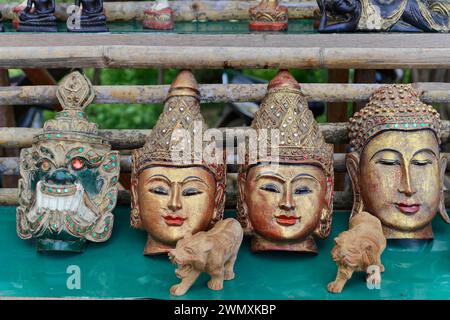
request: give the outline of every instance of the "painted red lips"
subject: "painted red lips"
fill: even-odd
[[[283,215],[279,215],[275,217],[277,221],[280,225],[289,226],[293,225],[297,223],[298,220],[299,222],[300,217],[290,216]]]
[[[399,211],[400,210],[402,213],[407,214],[414,214],[420,210],[420,204],[413,204],[399,203],[395,203],[395,205]]]
[[[167,225],[172,226],[181,226],[184,222],[187,219],[179,216],[169,215],[163,217]]]

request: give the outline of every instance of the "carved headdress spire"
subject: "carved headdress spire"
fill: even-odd
[[[205,145],[203,141],[203,134],[207,127],[205,122],[200,112],[200,97],[197,83],[192,73],[187,70],[183,70],[177,75],[172,84],[165,102],[164,109],[143,147],[133,151],[132,179],[137,178],[143,170],[152,165],[201,166],[207,169],[214,175],[216,182],[216,190],[225,191],[226,169],[226,165],[224,159],[216,162],[208,162],[204,160],[203,153],[205,149]],[[219,214],[216,219],[221,219],[223,213],[224,203],[224,192],[217,192],[216,207]],[[183,162],[178,164],[173,158],[173,154],[182,154]],[[183,135],[177,134],[178,129],[183,130]],[[215,157],[215,153],[210,156]]]
[[[441,123],[439,114],[431,105],[427,105],[420,101],[419,95],[412,85],[408,84],[394,84],[385,86],[375,91],[370,98],[368,103],[361,111],[354,114],[349,123],[349,135],[352,151],[360,152],[371,138],[382,131],[389,130],[408,130],[431,129],[435,134],[440,144],[440,129]]]
[[[134,159],[135,167],[137,173],[144,169],[147,163],[152,162],[173,163],[172,153],[188,151],[190,149],[184,150],[185,145],[177,138],[183,138],[185,143],[192,146],[196,134],[202,139],[206,125],[200,111],[198,84],[191,72],[187,70],[183,70],[177,75],[170,88],[165,104],[164,109],[152,131],[148,137],[146,143],[142,149],[136,150]],[[184,129],[188,136],[179,137],[175,131],[178,129]],[[190,148],[191,154],[192,164],[199,158],[194,153],[194,148]],[[198,128],[202,132],[197,132]]]
[[[44,133],[36,137],[35,141],[48,139],[63,140],[77,139],[77,141],[85,141],[102,144],[106,142],[102,138],[98,136],[98,128],[96,124],[89,122],[84,111],[87,106],[92,102],[95,97],[95,93],[91,83],[87,77],[79,72],[75,71],[64,77],[57,89],[57,97],[64,111],[58,112],[55,119],[48,120],[44,125]]]
[[[323,168],[328,174],[332,174],[333,170],[333,149],[332,145],[325,143],[324,139],[304,96],[301,91],[298,83],[287,70],[281,70],[271,81],[268,86],[268,91],[259,108],[252,123],[252,128],[256,129],[258,132],[262,129],[279,129],[278,141],[272,141],[270,132],[267,134],[268,142],[268,154],[274,147],[278,149],[279,162],[284,163],[314,163]],[[259,162],[265,159],[258,159]]]

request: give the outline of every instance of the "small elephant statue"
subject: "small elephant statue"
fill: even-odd
[[[334,239],[335,245],[332,250],[331,254],[338,267],[337,277],[333,282],[329,283],[327,288],[330,293],[341,293],[346,283],[352,276],[353,272],[366,272],[368,276],[366,280],[369,286],[376,286],[381,284],[381,277],[380,272],[384,272],[384,267],[381,261],[381,255],[386,246],[386,239],[383,232],[381,223],[378,218],[366,212],[363,211],[353,216],[350,220],[349,226],[349,230],[341,233],[338,237]]]
[[[222,290],[224,280],[231,280],[235,277],[234,270],[234,266],[243,237],[243,230],[239,222],[233,218],[229,218],[224,220],[217,222],[211,230],[199,232],[193,235],[187,235],[178,241],[175,248],[168,253],[170,260],[178,266],[175,272],[178,278],[183,279],[180,283],[172,286],[170,289],[171,294],[177,296],[184,295],[190,288],[202,272],[208,273],[211,277],[208,283],[208,287],[212,290]]]

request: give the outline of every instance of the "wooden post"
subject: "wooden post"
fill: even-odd
[[[0,127],[15,127],[14,110],[12,106],[8,105],[0,105]],[[0,176],[2,188],[6,188],[17,187],[18,177],[13,175],[8,176]],[[0,69],[0,86],[10,86],[9,78],[8,69]],[[4,149],[0,148],[0,156],[13,157],[18,157],[19,153],[18,149],[12,148]]]
[[[357,69],[356,71],[355,69],[354,79],[354,83],[374,83],[375,81],[375,70],[373,69],[364,70],[362,69]],[[357,102],[353,104],[353,112],[356,112],[360,110],[364,107],[365,103]]]
[[[336,102],[332,103],[327,103],[327,122],[331,123],[336,122],[346,122],[348,118],[348,102],[341,102],[337,103]],[[332,70],[328,70],[328,82],[335,83],[348,83],[349,79],[349,70]],[[344,190],[344,182],[345,174],[341,173],[335,173],[335,190],[339,191]],[[346,153],[346,145],[339,144],[335,144],[334,149],[335,153],[342,152]]]

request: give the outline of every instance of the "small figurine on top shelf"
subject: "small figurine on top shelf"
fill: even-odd
[[[149,29],[155,29],[166,30],[173,29],[174,25],[173,12],[167,0],[156,0],[149,10],[148,8],[144,13],[145,17],[143,22],[144,28]]]
[[[106,24],[107,19],[104,13],[103,0],[76,0],[74,5],[80,8],[81,6],[81,13],[79,22],[78,24],[75,18],[67,28],[69,32],[108,32],[109,30]]]
[[[55,15],[54,17],[55,7],[55,0],[28,0],[26,6],[23,10],[19,15],[19,23],[17,31],[22,32],[57,32],[57,23]]]
[[[208,287],[212,290],[222,290],[224,280],[231,280],[235,278],[234,267],[239,249],[243,239],[243,231],[239,222],[232,218],[228,218],[217,223],[211,230],[199,232],[194,235],[187,234],[185,237],[177,242],[176,248],[169,252],[169,256],[172,262],[177,265],[176,275],[183,280],[178,284],[171,287],[170,294],[177,296],[184,295],[190,288],[202,272],[207,272],[211,277],[208,283]]]
[[[14,7],[12,11],[13,11],[12,27],[16,30],[18,29],[20,22],[20,15],[22,11],[26,8],[27,4],[27,0],[25,0],[25,1]],[[34,13],[34,8],[32,8],[30,12],[30,13]]]
[[[250,16],[250,21],[249,26],[250,30],[255,31],[282,31],[288,29],[288,11],[287,7],[279,5],[278,0],[262,0],[258,6],[254,7],[249,10]]]
[[[348,280],[352,277],[353,272],[357,271],[362,272],[367,272],[367,284],[376,286],[381,284],[381,277],[380,272],[384,272],[384,267],[381,261],[381,256],[386,246],[386,240],[384,236],[380,220],[367,212],[362,211],[351,218],[349,225],[349,230],[341,233],[338,237],[334,239],[335,245],[331,253],[334,260],[338,266],[338,271],[335,281],[329,283],[327,288],[330,293],[340,293]]]
[[[344,32],[367,31],[373,31],[416,32],[449,32],[450,23],[449,14],[450,10],[450,5],[438,0],[431,4],[424,0],[393,0],[389,1],[379,0],[317,0],[321,15],[319,32]]]

